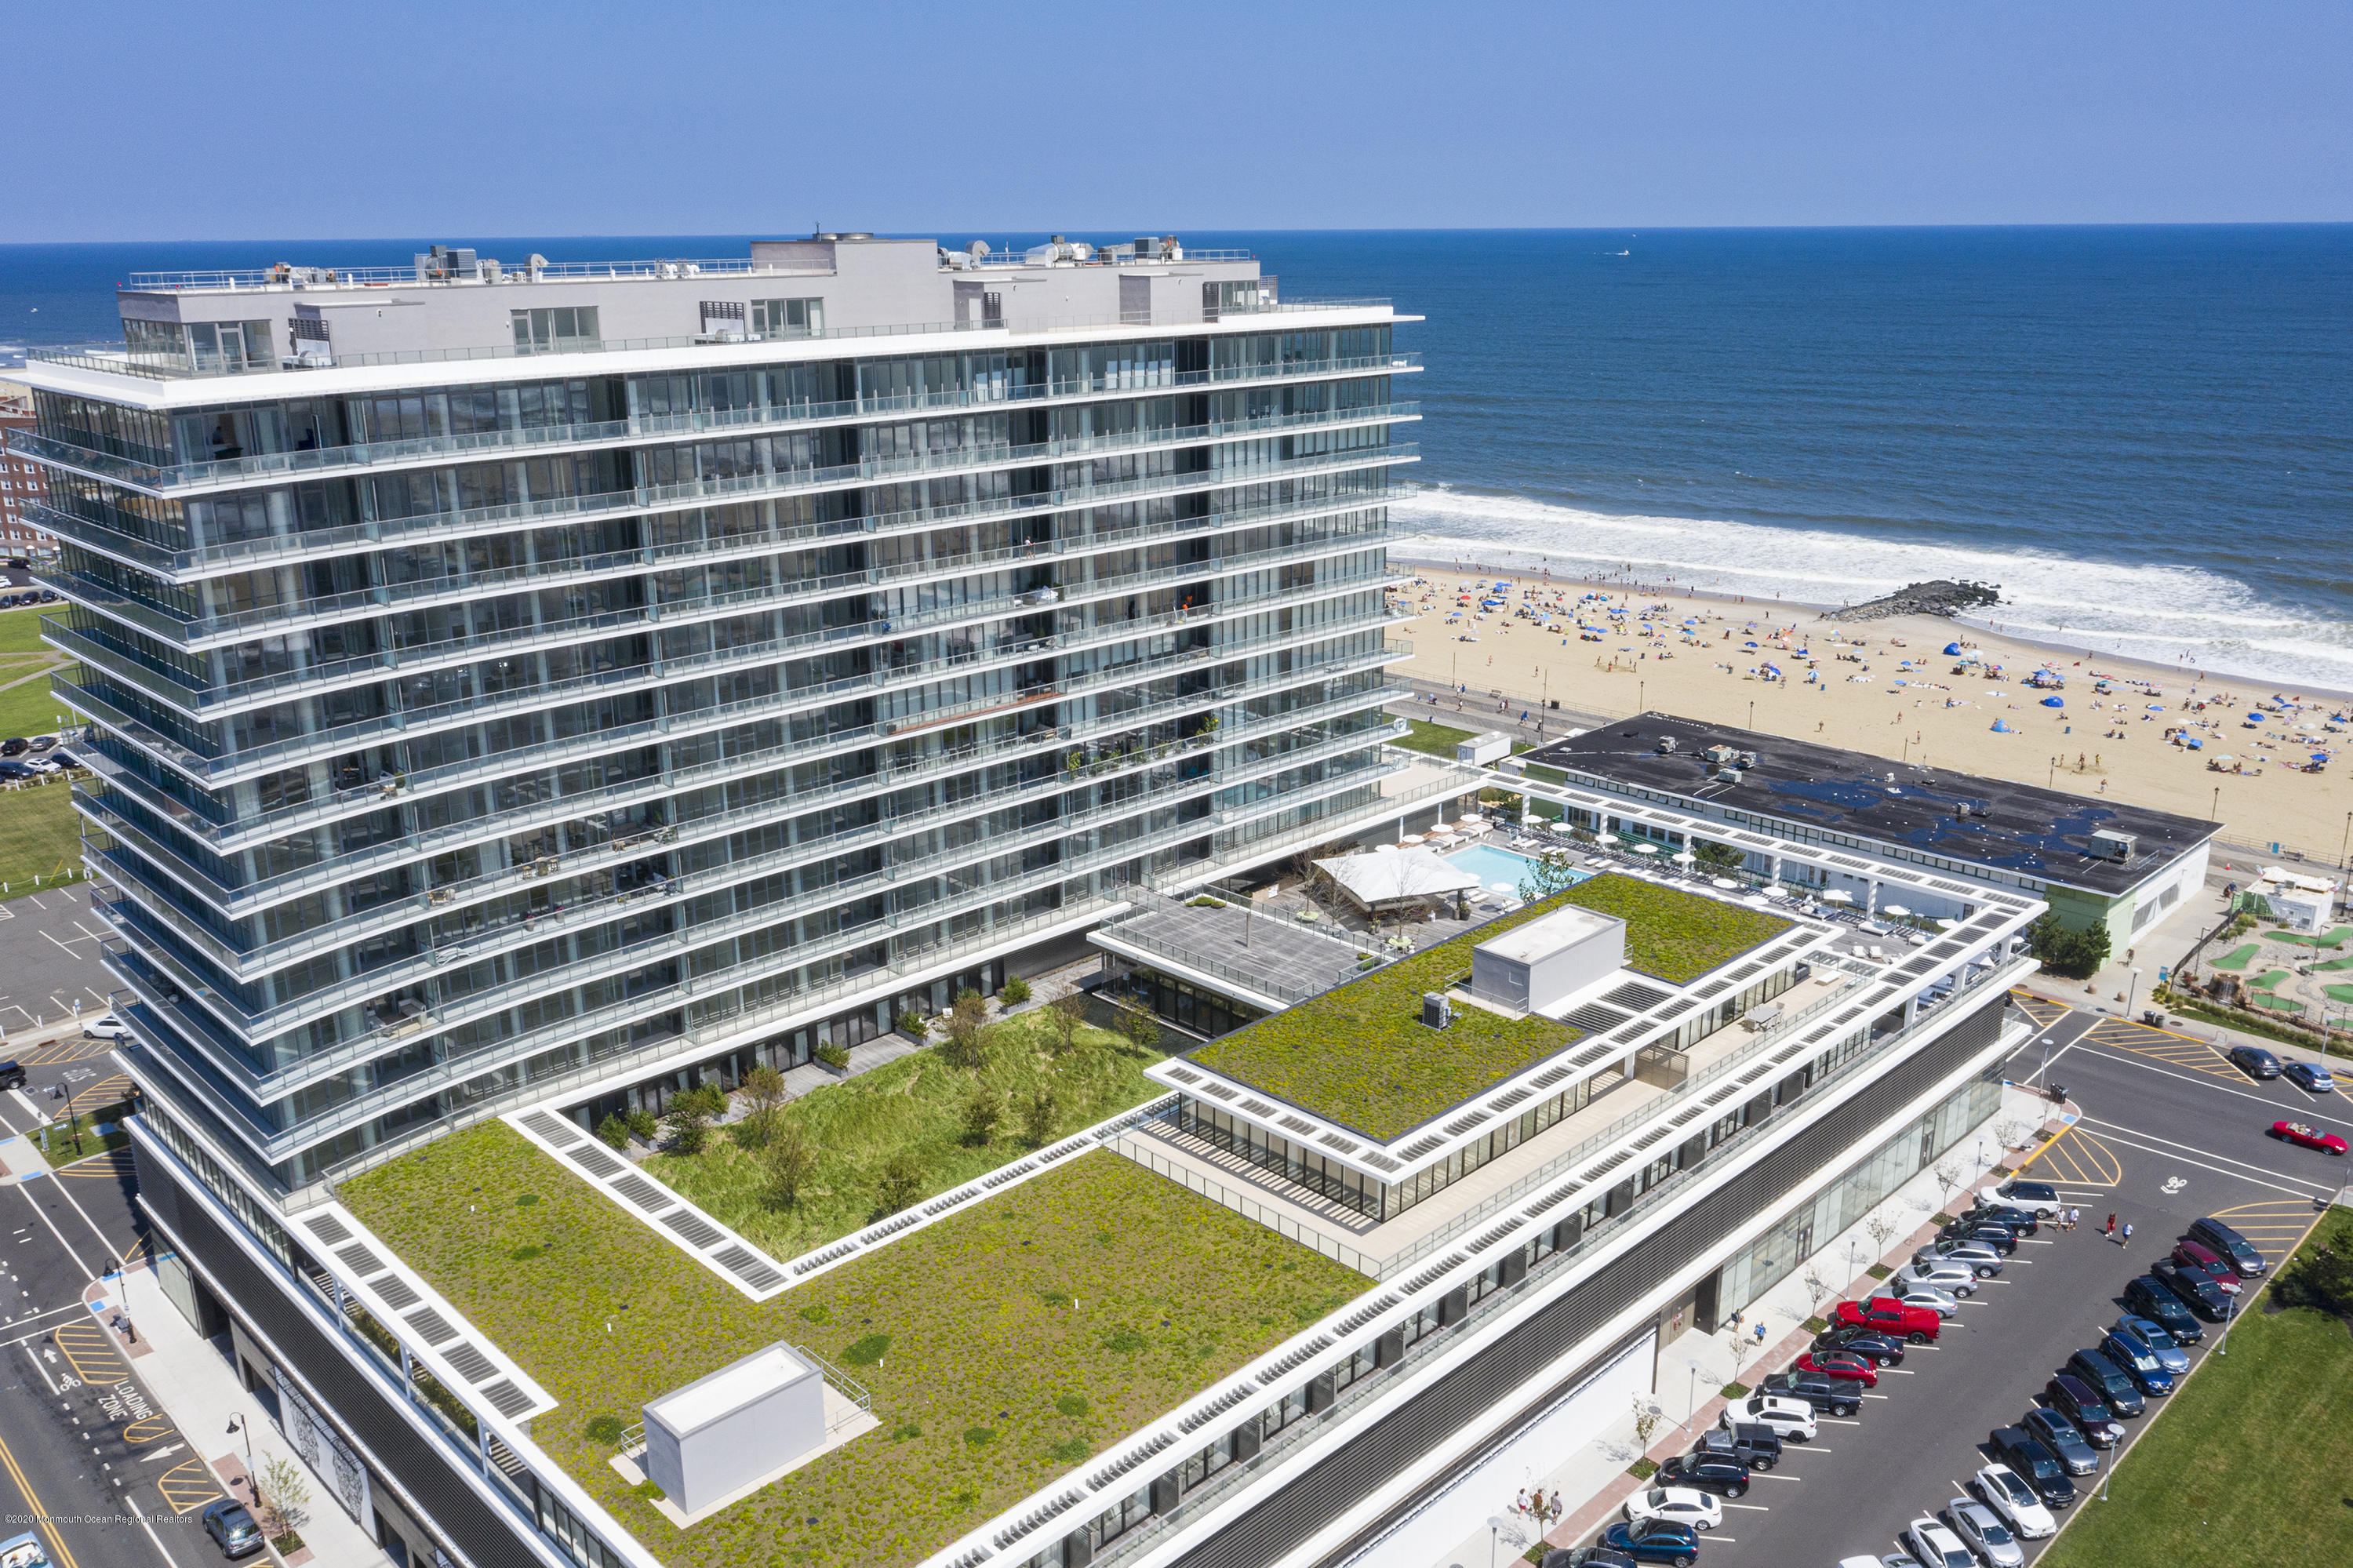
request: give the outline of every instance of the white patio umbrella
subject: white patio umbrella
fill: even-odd
[[[1373,853],[1397,853],[1398,845],[1384,843],[1373,846]]]
[[[1695,863],[1697,856],[1688,849],[1677,853],[1672,857],[1677,863],[1688,865]]]
[[[1414,846],[1421,844],[1425,842],[1424,836],[1418,834],[1409,834],[1403,836],[1398,842],[1401,846]]]
[[[1955,928],[1965,923],[1959,919],[1949,917],[1941,917],[1935,921],[1936,925],[1945,929]]]
[[[1901,917],[1908,916],[1911,912],[1907,907],[1894,904],[1881,906],[1881,913],[1891,916]]]
[[[1773,899],[1788,899],[1794,895],[1787,887],[1778,885],[1775,885],[1763,889],[1764,896]]]
[[[1633,852],[1641,854],[1654,855],[1662,853],[1659,845],[1650,842],[1643,842],[1633,845]]]
[[[1712,879],[1712,885],[1720,889],[1736,889],[1741,885],[1735,879],[1721,877]]]
[[[1823,892],[1820,896],[1825,902],[1844,904],[1852,902],[1852,895],[1843,889],[1833,889]]]

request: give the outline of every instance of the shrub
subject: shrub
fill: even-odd
[[[832,1043],[824,1043],[815,1047],[812,1053],[814,1059],[838,1071],[845,1071],[849,1067],[850,1054],[847,1047]]]
[[[630,1135],[644,1142],[650,1143],[656,1135],[659,1128],[658,1119],[651,1111],[639,1107],[634,1107],[623,1113],[622,1118]]]
[[[1022,1005],[1029,1001],[1032,993],[1029,982],[1024,978],[1013,977],[1007,980],[1000,988],[998,995],[1000,1002],[1008,1008]]]
[[[899,1032],[919,1042],[927,1038],[928,1029],[921,1014],[912,1009],[901,1011],[894,1022]]]
[[[745,1074],[743,1086],[752,1112],[738,1128],[738,1140],[754,1148],[765,1146],[775,1135],[781,1109],[787,1097],[782,1073],[763,1062]]]
[[[625,1149],[630,1134],[629,1125],[617,1115],[608,1113],[596,1127],[596,1136],[615,1150]]]
[[[1698,842],[1692,847],[1696,864],[1718,871],[1737,871],[1746,864],[1745,853],[1734,846],[1715,842]]]
[[[1141,1049],[1148,1050],[1156,1047],[1161,1037],[1161,1029],[1158,1022],[1152,1013],[1139,1007],[1123,1007],[1116,1022],[1117,1032],[1131,1044]]]
[[[980,1033],[987,1021],[986,1001],[976,991],[964,991],[956,996],[946,1021],[947,1040],[942,1054],[954,1065],[967,1068],[978,1068],[986,1055]]]
[[[612,1414],[604,1414],[588,1421],[585,1428],[585,1435],[593,1442],[607,1446],[618,1447],[623,1439],[627,1428],[619,1416]]]
[[[1063,1415],[1073,1418],[1087,1416],[1091,1410],[1091,1403],[1082,1396],[1075,1394],[1062,1394],[1055,1400],[1055,1408]]]
[[[892,1341],[890,1335],[875,1334],[863,1337],[846,1349],[843,1353],[843,1361],[848,1364],[855,1366],[873,1366],[879,1364],[888,1353]]]
[[[763,1150],[764,1199],[776,1207],[790,1208],[797,1203],[802,1187],[817,1165],[817,1156],[797,1124],[783,1122]]]
[[[1749,1386],[1736,1381],[1724,1385],[1720,1390],[1721,1395],[1728,1400],[1736,1400],[1746,1397],[1750,1392]]]
[[[710,1122],[725,1109],[725,1096],[714,1086],[702,1086],[674,1097],[663,1118],[670,1128],[672,1152],[685,1156],[700,1153],[707,1142]]]
[[[650,1501],[667,1500],[667,1492],[649,1478],[639,1481],[630,1489],[633,1495]]]
[[[1052,1085],[1049,1084],[1040,1086],[1023,1105],[1023,1132],[1032,1146],[1043,1146],[1051,1137],[1059,1108],[1059,1102]]]
[[[925,1179],[922,1166],[911,1153],[902,1152],[892,1157],[881,1169],[877,1189],[878,1208],[883,1215],[894,1213],[909,1206],[922,1195]]]
[[[2275,1298],[2284,1307],[2306,1308],[2353,1320],[2353,1255],[2321,1244],[2297,1256],[2279,1276],[2272,1287]]]
[[[1092,1451],[1092,1446],[1084,1438],[1075,1438],[1051,1446],[1049,1451],[1050,1457],[1060,1463],[1073,1464],[1087,1457]]]
[[[1626,1473],[1639,1479],[1647,1479],[1657,1471],[1658,1465],[1645,1457],[1637,1460],[1627,1467]]]
[[[990,1085],[984,1081],[975,1084],[962,1108],[962,1120],[965,1136],[968,1141],[976,1145],[987,1143],[1003,1118],[1005,1107],[1002,1097]]]

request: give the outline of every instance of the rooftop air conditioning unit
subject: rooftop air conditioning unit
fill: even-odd
[[[1657,752],[1662,755],[1671,755],[1677,751],[1679,743],[1674,736],[1662,736],[1657,745]]]
[[[1731,783],[1740,782],[1742,776],[1740,770],[1734,767],[1726,766],[1719,768],[1711,776],[1717,781]]]
[[[1422,1000],[1421,1022],[1424,1026],[1435,1030],[1444,1030],[1451,1024],[1453,1014],[1451,1001],[1441,992],[1424,992]]]

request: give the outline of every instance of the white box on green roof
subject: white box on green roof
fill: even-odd
[[[683,1511],[691,1514],[825,1443],[827,1432],[823,1372],[781,1342],[755,1352],[645,1404],[645,1471]]]

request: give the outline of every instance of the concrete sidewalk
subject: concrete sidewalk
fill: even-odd
[[[1866,1271],[1872,1263],[1898,1267],[1936,1234],[1943,1214],[1980,1185],[1987,1171],[2019,1152],[1998,1148],[1989,1129],[2007,1119],[2046,1131],[2063,1126],[2047,1098],[2012,1085],[1989,1126],[1984,1165],[1977,1164],[1974,1139],[1957,1146],[1949,1156],[1968,1173],[1964,1183],[1945,1193],[1932,1168],[1918,1173],[1873,1209],[1905,1226],[1883,1250],[1863,1230],[1870,1217],[1815,1247],[1808,1263],[1743,1311],[1748,1350],[1736,1356],[1732,1331],[1693,1330],[1658,1351],[1659,1385],[1647,1400],[1660,1418],[1647,1451],[1638,1437],[1630,1407],[1546,1468],[1525,1466],[1525,1487],[1564,1507],[1546,1530],[1507,1498],[1482,1499],[1504,1525],[1492,1541],[1483,1522],[1440,1559],[1434,1568],[1482,1568],[1493,1549],[1517,1556],[1538,1542],[1559,1548],[1589,1542],[1620,1514],[1626,1499],[1647,1485],[1627,1470],[1640,1457],[1657,1462],[1688,1450],[1699,1433],[1714,1425],[1727,1403],[1720,1389],[1735,1380],[1753,1388],[1765,1375],[1784,1369],[1810,1346],[1811,1336],[1803,1326],[1818,1308],[1804,1277],[1816,1268],[1834,1289],[1820,1305],[1868,1293],[1879,1285]],[[1767,1324],[1767,1342],[1756,1349],[1755,1326]]]
[[[133,1369],[158,1405],[170,1414],[181,1438],[220,1476],[230,1495],[252,1504],[246,1454],[249,1441],[255,1470],[275,1457],[289,1458],[302,1470],[310,1488],[309,1520],[300,1531],[311,1556],[287,1559],[291,1568],[308,1561],[338,1568],[392,1568],[392,1560],[374,1542],[372,1520],[365,1530],[344,1511],[329,1484],[306,1466],[258,1397],[242,1387],[227,1340],[204,1340],[164,1292],[151,1262],[142,1262],[119,1278],[104,1279],[90,1287],[84,1299],[105,1299],[109,1308],[93,1316],[124,1353],[137,1358]],[[118,1315],[126,1318],[138,1340],[133,1345],[113,1323]],[[233,1418],[244,1430],[229,1432]]]

